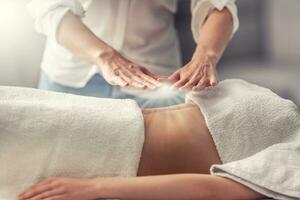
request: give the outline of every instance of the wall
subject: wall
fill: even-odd
[[[268,34],[266,38],[268,43],[268,49],[269,55],[273,58],[277,59],[292,60],[298,60],[300,65],[300,60],[299,60],[300,54],[300,1],[298,0],[267,0],[266,15],[269,23],[266,24],[268,30]]]
[[[1,0],[0,3],[0,85],[6,85],[29,86],[34,87],[37,83],[39,72],[39,66],[42,56],[45,38],[34,31],[32,19],[25,10],[25,6],[28,0]]]
[[[253,82],[271,89],[281,96],[292,100],[300,107],[300,91],[299,87],[300,65],[300,41],[299,37],[300,33],[300,0],[265,0],[260,2],[260,12],[252,12],[253,16],[261,15],[258,19],[258,23],[256,27],[260,31],[258,42],[260,42],[261,49],[257,52],[257,56],[250,56],[250,54],[245,57],[230,59],[226,62],[219,65],[219,74],[222,79],[231,78],[241,78]],[[246,48],[249,46],[240,39],[240,45],[236,46],[235,50]],[[240,25],[249,27],[247,21],[244,20]],[[247,11],[243,12],[239,8],[241,17],[247,13]],[[241,3],[245,3],[244,0],[237,1]],[[248,34],[248,38],[253,37]]]

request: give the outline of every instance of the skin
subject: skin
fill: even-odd
[[[138,170],[137,177],[98,177],[87,179],[83,178],[57,177],[52,177],[42,181],[30,187],[23,193],[19,196],[18,200],[54,200],[85,200],[103,198],[108,198],[140,200],[189,200],[193,199],[234,200],[259,199],[264,197],[264,196],[232,180],[222,177],[209,175],[209,169],[212,164],[222,164],[213,141],[207,128],[202,114],[197,106],[193,104],[182,105],[156,109],[147,109],[143,111],[145,126],[145,140]]]
[[[213,86],[217,85],[218,81],[216,66],[230,40],[232,32],[233,26],[233,22],[231,14],[226,7],[221,11],[215,9],[207,18],[202,27],[198,40],[198,44],[191,60],[186,65],[174,72],[170,77],[164,78],[174,83],[173,87],[179,88],[179,90],[188,90],[199,91],[209,86]]]
[[[82,22],[80,18],[69,12],[64,16],[58,29],[56,37],[59,44],[63,46],[75,55],[90,63],[97,65],[102,70],[104,79],[112,85],[118,85],[122,87],[127,87],[139,89],[155,89],[160,86],[162,80],[171,82],[175,88],[182,90],[193,90],[198,91],[208,86],[213,86],[218,83],[216,65],[222,54],[230,39],[233,27],[233,23],[232,16],[226,7],[222,11],[214,10],[207,18],[202,27],[200,35],[198,39],[198,44],[196,49],[190,62],[178,70],[168,77],[163,77],[152,73],[144,67],[132,62],[125,58],[110,46],[99,38],[86,26]]]
[[[105,80],[112,85],[118,85],[124,87],[132,87],[142,89],[148,88],[149,89],[154,89],[161,84],[156,80],[158,78],[144,67],[134,63],[126,59],[110,46],[103,41],[99,38],[87,27],[83,24],[79,17],[75,15],[70,12],[68,12],[63,18],[58,29],[56,37],[59,44],[63,46],[75,55],[88,62],[97,65],[102,70]]]
[[[204,121],[202,114],[196,106],[188,104],[180,106],[170,107],[163,109],[143,110],[145,122],[145,143],[142,153],[137,177],[97,177],[89,179],[64,177],[51,177],[32,186],[19,195],[18,199],[23,200],[27,199],[34,200],[42,199],[47,200],[84,200],[102,198],[151,200],[172,199],[176,200],[207,199],[224,199],[228,200],[259,199],[263,196],[244,186],[231,180],[221,177],[209,175],[209,169],[212,164],[220,164],[221,162]],[[107,82],[113,85],[143,89],[155,89],[160,85],[160,81],[170,81],[174,87],[184,90],[200,90],[208,86],[213,86],[218,83],[216,65],[230,39],[233,24],[231,15],[226,8],[221,11],[214,10],[207,18],[203,25],[198,41],[198,45],[190,62],[175,72],[169,77],[159,77],[151,73],[144,67],[127,60],[111,47],[93,34],[79,19],[71,13],[67,13],[61,23],[57,35],[57,41],[71,52],[90,63],[99,65]]]

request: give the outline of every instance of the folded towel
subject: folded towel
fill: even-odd
[[[21,192],[28,187],[47,177],[56,176],[81,177],[110,176],[136,176],[144,140],[144,125],[143,116],[139,107],[133,100],[102,99],[90,97],[85,97],[67,94],[43,91],[35,89],[12,87],[0,87],[0,200],[12,200]]]
[[[281,98],[270,90],[238,79],[230,79],[220,82],[218,86],[199,92],[195,92],[189,93],[186,97],[186,101],[191,101],[197,104],[200,108],[203,114],[223,164],[216,164],[211,166],[210,170],[211,174],[229,178],[249,187],[258,192],[272,198],[285,200],[300,199],[300,114],[299,110],[295,104],[289,100]]]

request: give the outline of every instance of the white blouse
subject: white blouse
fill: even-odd
[[[153,72],[162,75],[169,75],[181,66],[181,58],[178,39],[174,25],[174,20],[173,16],[177,9],[177,0],[70,0],[32,0],[28,5],[28,9],[35,21],[35,27],[37,31],[47,36],[47,41],[41,66],[42,70],[46,73],[51,80],[66,86],[75,87],[79,88],[84,86],[95,73],[101,73],[99,67],[88,63],[74,55],[66,49],[58,44],[55,37],[58,26],[64,15],[69,11],[82,18],[83,23],[87,25],[99,38],[110,45],[125,57],[134,62],[146,67]],[[239,23],[237,15],[237,8],[235,4],[235,0],[192,0],[191,7],[192,18],[191,25],[194,38],[196,42],[203,22],[208,14],[215,8],[221,10],[226,6],[232,14],[234,24],[233,33],[238,29]]]

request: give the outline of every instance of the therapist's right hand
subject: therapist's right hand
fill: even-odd
[[[156,75],[152,73],[144,67],[134,63],[124,58],[121,54],[114,50],[112,50],[102,55],[99,59],[98,66],[101,68],[103,77],[109,84],[113,85],[117,85],[123,87],[128,87],[138,89],[149,89],[153,90],[157,88],[160,84]]]

